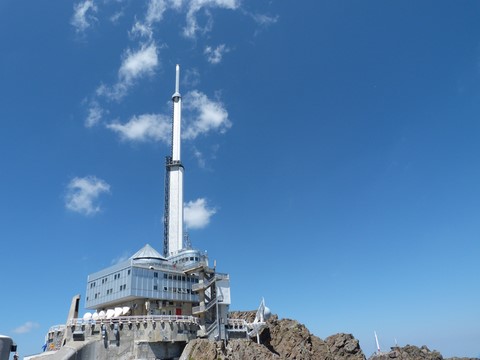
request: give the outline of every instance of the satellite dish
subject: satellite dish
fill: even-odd
[[[122,308],[122,315],[126,315],[130,310],[131,309],[127,306],[126,306]]]
[[[115,310],[111,309],[108,309],[106,313],[106,318],[109,319],[113,317],[114,317],[115,314]]]
[[[271,310],[267,307],[265,305],[264,312],[264,319],[267,320],[271,317]]]
[[[114,310],[114,317],[118,317],[122,315],[123,311],[124,310],[120,307],[116,307]]]
[[[89,312],[88,312],[84,314],[83,319],[83,320],[87,321],[91,319],[92,319],[92,314]]]
[[[106,315],[105,310],[104,312],[103,310],[98,313],[98,318],[100,319],[104,319]]]
[[[99,317],[99,314],[95,311],[92,315],[92,319],[96,321]]]

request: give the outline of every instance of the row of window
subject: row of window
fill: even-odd
[[[194,283],[198,283],[199,281],[197,278],[185,276],[183,275],[175,275],[164,273],[163,275],[164,279],[172,280],[177,281],[175,280],[182,281],[190,282]],[[156,272],[154,272],[154,277],[157,278],[158,278],[158,273]]]
[[[199,258],[197,257],[189,257],[191,258],[186,257],[184,258],[182,258],[177,261],[172,262],[175,264],[183,262],[194,261],[198,262],[199,260]]]
[[[127,289],[126,288],[126,284],[122,284],[124,285],[120,285],[119,290],[120,291]],[[106,294],[109,295],[113,293],[113,288],[109,288],[111,289],[107,289]],[[94,294],[95,299],[96,299],[100,296],[100,292],[98,292]],[[87,302],[89,298],[87,296]]]
[[[114,274],[114,280],[120,279],[121,273],[116,273],[118,274]],[[101,284],[105,284],[108,280],[108,276],[107,276],[102,279]],[[90,288],[92,288],[96,286],[96,282],[92,282],[91,284],[90,282]],[[132,270],[128,269],[127,274],[127,276],[130,275],[131,271]]]

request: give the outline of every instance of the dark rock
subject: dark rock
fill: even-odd
[[[432,351],[428,349],[428,347],[424,345],[419,348],[419,347],[411,345],[407,345],[403,347],[392,347],[390,352],[388,352],[377,354],[373,354],[368,360],[388,360],[392,359],[409,360],[443,360],[443,356],[437,351]]]
[[[290,319],[280,319],[274,314],[267,322],[267,328],[260,334],[260,344],[256,344],[256,339],[240,340],[230,340],[225,347],[223,342],[213,342],[198,339],[189,343],[185,349],[181,359],[198,360],[208,360],[221,359],[228,360],[259,359],[272,360],[276,359],[283,360],[366,360],[357,340],[350,334],[338,334],[330,336],[325,341],[310,333],[304,325]],[[253,322],[256,312],[232,312],[230,318],[243,319],[249,322]]]

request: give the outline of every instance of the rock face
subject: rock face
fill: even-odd
[[[286,319],[279,320],[274,314],[268,321],[268,327],[264,329],[260,337],[260,345],[253,340],[245,340],[237,339],[228,341],[226,345],[222,342],[211,342],[201,339],[194,340],[188,343],[182,355],[181,360],[212,360],[221,359],[228,360],[259,359],[304,360],[366,360],[358,341],[350,334],[338,334],[328,337],[325,341],[310,333],[306,327],[294,320]],[[233,318],[240,318],[249,321],[253,321],[256,312],[238,312],[229,314]]]
[[[409,345],[402,347],[392,347],[390,352],[372,355],[368,360],[396,360],[394,359],[403,360],[443,360],[443,356],[439,352],[430,350],[425,346],[420,347]]]

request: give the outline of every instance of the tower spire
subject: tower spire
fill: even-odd
[[[172,96],[173,107],[172,130],[172,153],[170,158],[167,158],[166,170],[167,182],[165,198],[166,202],[165,226],[164,255],[169,256],[174,255],[183,248],[183,175],[184,169],[180,159],[181,153],[181,96],[179,92],[179,86],[180,68],[177,63],[176,70],[175,92]]]

